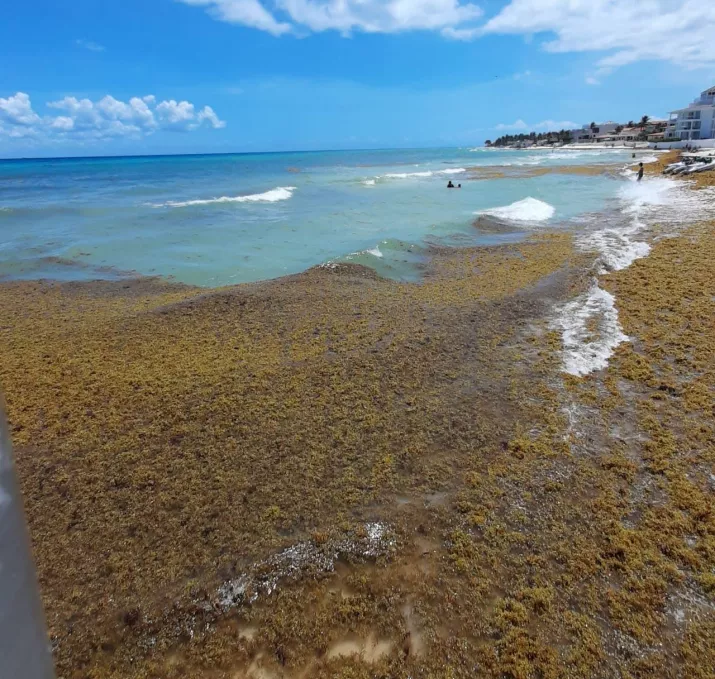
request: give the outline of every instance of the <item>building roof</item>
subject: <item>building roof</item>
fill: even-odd
[[[695,110],[708,109],[715,108],[715,103],[713,104],[707,104],[691,105],[687,107],[671,111],[670,112],[671,114],[690,111]]]

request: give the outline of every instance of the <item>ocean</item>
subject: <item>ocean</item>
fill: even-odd
[[[418,280],[430,245],[485,245],[518,240],[535,228],[562,228],[611,206],[625,180],[616,172],[590,176],[566,172],[533,172],[572,165],[614,164],[624,166],[632,159],[630,150],[559,150],[514,151],[458,148],[385,150],[21,160],[0,161],[0,280],[35,279],[86,280],[134,275],[156,275],[193,285],[213,287],[272,278],[343,260],[372,266],[379,274],[401,280]],[[480,230],[473,225],[479,214],[490,215],[507,225],[499,230]],[[447,190],[447,181],[463,184],[461,189]]]

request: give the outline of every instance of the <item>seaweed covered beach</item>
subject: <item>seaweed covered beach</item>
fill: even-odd
[[[517,243],[487,247],[433,247],[423,278],[418,284],[388,280],[359,265],[336,263],[272,281],[208,290],[152,278],[66,283],[9,281],[0,285],[0,370],[56,667],[61,678],[237,679],[412,677],[557,678],[564,677],[713,677],[715,672],[715,417],[712,404],[715,385],[715,223],[684,215],[680,224],[653,222],[641,237],[649,248],[627,266],[602,266],[603,252],[587,248],[572,231],[539,230]],[[595,286],[614,309],[584,320],[585,346],[603,350],[598,335],[616,316],[622,336],[601,368],[580,374],[564,372],[568,340],[557,313],[590,293]],[[654,176],[666,161],[647,166]]]

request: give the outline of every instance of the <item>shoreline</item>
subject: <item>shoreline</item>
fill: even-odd
[[[572,232],[541,231],[516,244],[437,251],[421,284],[385,280],[359,266],[318,267],[282,279],[209,290],[153,280],[73,284],[3,283],[0,288],[7,352],[0,369],[59,674],[68,677],[194,676],[212,672],[218,677],[362,676],[367,673],[471,672],[476,663],[483,676],[617,676],[622,670],[660,678],[678,670],[705,678],[715,639],[712,608],[715,526],[706,504],[711,456],[704,446],[715,430],[707,396],[715,385],[712,347],[712,229],[697,228],[661,241],[651,227],[651,254],[597,280],[613,297],[628,341],[620,344],[605,369],[579,379],[562,373],[562,339],[553,327],[554,310],[588,292],[598,260],[575,243]],[[682,429],[676,421],[683,411],[693,427]],[[695,325],[684,336],[678,318]]]
[[[468,184],[461,194],[444,193],[440,176],[460,172],[459,177],[466,181],[468,163],[493,163],[499,154],[479,158],[459,149],[451,156],[433,153],[404,158],[388,153],[383,160],[402,164],[398,169],[363,171],[349,164],[334,171],[311,165],[306,157],[303,175],[287,179],[285,163],[275,161],[261,181],[242,177],[240,191],[235,185],[191,186],[184,183],[187,167],[175,167],[176,185],[157,182],[146,187],[124,188],[111,198],[117,202],[116,209],[103,204],[102,193],[96,194],[78,178],[77,190],[88,192],[82,200],[63,208],[60,194],[48,195],[46,204],[25,203],[21,193],[11,197],[0,213],[17,234],[27,229],[26,248],[14,240],[6,248],[1,267],[7,278],[93,279],[119,277],[132,268],[146,275],[160,274],[173,275],[186,283],[212,287],[298,272],[331,258],[353,257],[370,265],[370,255],[385,255],[375,268],[389,276],[411,278],[412,255],[401,246],[410,241],[420,244],[431,237],[449,239],[453,232],[469,231],[468,217],[471,211],[505,205],[520,198],[521,184],[492,193]],[[515,163],[550,165],[568,163],[572,160],[523,154]],[[53,224],[57,219],[57,228],[67,235],[55,241],[43,238],[43,224]],[[313,220],[315,227],[304,236],[294,229],[293,218]],[[556,201],[559,214],[569,214],[576,209],[565,195]],[[331,214],[327,188],[343,199],[338,213]],[[360,228],[347,234],[338,223],[358,217]],[[592,210],[598,209],[598,195],[607,195],[610,190],[606,181],[589,202]],[[115,168],[128,185],[134,170],[130,165]],[[111,192],[110,169],[103,166],[97,169]],[[192,224],[200,224],[206,219],[214,226],[192,234]],[[275,195],[289,184],[298,186],[291,197]],[[575,187],[585,182],[575,176],[567,181]],[[114,264],[119,271],[109,273],[100,269]],[[623,153],[594,161],[608,161],[631,153]],[[355,156],[352,161],[371,161],[370,157]],[[387,252],[377,251],[386,237]],[[584,173],[580,171],[560,170],[564,175]],[[429,195],[421,209],[423,188]],[[542,172],[512,174],[542,176]],[[403,163],[416,163],[414,172]],[[231,247],[220,248],[222,238]],[[151,208],[156,205],[185,207]],[[551,177],[543,183],[552,186]]]

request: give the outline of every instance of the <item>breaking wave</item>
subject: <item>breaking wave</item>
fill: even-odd
[[[555,208],[548,203],[532,197],[528,197],[509,205],[475,212],[476,215],[485,215],[504,220],[528,223],[547,221],[553,217],[555,213]]]
[[[465,173],[467,168],[449,168],[442,170],[430,170],[407,173],[387,173],[378,178],[396,179],[425,178],[437,175],[445,175]]]
[[[431,177],[434,173],[431,171],[420,171],[422,172],[404,173],[386,173],[385,175],[381,175],[385,178],[394,178],[403,179],[417,177]]]
[[[290,199],[297,187],[277,187],[277,188],[258,194],[253,194],[242,196],[224,196],[216,198],[206,199],[200,199],[185,201],[169,201],[159,204],[152,204],[152,207],[169,207],[174,208],[214,204],[231,203],[262,202],[276,202]]]

